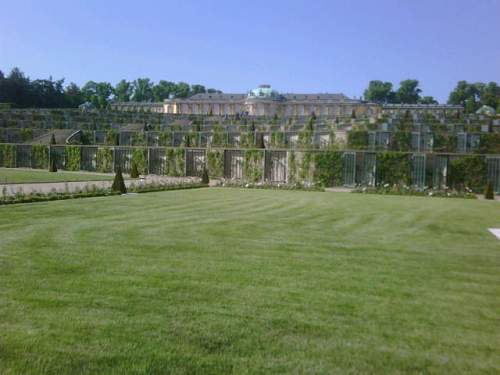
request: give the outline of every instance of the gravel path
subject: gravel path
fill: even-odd
[[[98,188],[108,188],[112,186],[112,181],[77,181],[73,182],[60,182],[38,183],[8,184],[0,184],[0,194],[10,195],[14,195],[21,192],[25,194],[38,192],[39,193],[49,193],[54,191],[61,192],[71,192],[84,189],[86,187],[90,188],[94,186]],[[131,180],[124,180],[127,187],[133,184],[136,185],[141,185],[155,183],[160,183],[165,184],[198,182],[200,179],[196,177],[173,177],[152,175],[148,175],[143,178]]]

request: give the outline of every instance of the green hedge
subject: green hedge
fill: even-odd
[[[224,177],[224,150],[207,150],[207,156],[208,172],[211,177]]]
[[[111,149],[107,147],[102,147],[97,150],[96,160],[97,168],[96,168],[98,172],[107,173],[112,172],[113,168],[113,154]]]
[[[456,158],[451,160],[448,177],[449,179],[449,184],[454,188],[458,190],[462,190],[466,188],[470,189],[475,192],[482,192],[486,183],[486,162],[484,158],[485,157],[472,155],[470,156],[465,156]]]
[[[396,152],[385,152],[377,154],[377,162],[376,166],[377,174],[377,184],[402,185],[410,185],[411,181],[411,160],[410,155]]]
[[[343,171],[342,153],[335,151],[326,151],[328,152],[315,153],[314,158],[315,165],[314,172],[314,182],[324,187],[338,186],[342,185]]]
[[[67,170],[74,171],[78,171],[80,170],[81,160],[81,151],[80,147],[76,146],[67,146],[65,149],[65,155],[66,161],[65,166]]]

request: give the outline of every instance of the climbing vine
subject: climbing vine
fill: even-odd
[[[473,191],[478,192],[482,191],[486,182],[486,162],[483,157],[475,155],[461,157],[451,160],[449,174],[449,182],[452,187],[458,190],[462,190],[466,188],[472,189]]]
[[[133,164],[134,162],[137,167],[138,172],[142,175],[147,174],[147,150],[144,148],[135,148],[132,153],[132,162]]]
[[[338,186],[342,185],[343,171],[342,153],[335,151],[318,152],[314,156],[315,165],[313,178],[314,182],[324,187]]]
[[[166,167],[165,174],[169,176],[184,176],[185,158],[184,148],[173,149],[175,148],[166,148]]]
[[[223,177],[224,173],[224,150],[208,150],[207,153],[208,172],[211,177]]]
[[[398,185],[410,185],[411,179],[411,160],[408,154],[406,154],[395,152],[384,152],[377,155],[377,183],[381,184]]]
[[[81,152],[80,147],[76,146],[67,146],[65,149],[65,153],[66,161],[65,165],[67,170],[73,171],[77,171],[80,170],[81,156]]]
[[[16,166],[16,147],[15,145],[7,144],[2,144],[4,145],[0,145],[0,164],[4,167],[11,168],[15,168]]]
[[[252,182],[257,182],[262,180],[263,174],[263,152],[258,150],[246,150],[243,167],[243,172],[245,180]]]
[[[44,169],[48,168],[49,155],[48,148],[46,145],[38,144],[36,144],[32,146],[32,167],[38,169]]]
[[[97,161],[97,171],[104,173],[112,172],[113,155],[111,149],[107,147],[102,147],[97,150],[96,163]]]

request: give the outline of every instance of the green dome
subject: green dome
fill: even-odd
[[[267,98],[274,99],[279,97],[279,93],[271,88],[271,86],[266,84],[262,84],[257,87],[257,88],[253,89],[248,92],[248,98],[260,98],[264,99]]]

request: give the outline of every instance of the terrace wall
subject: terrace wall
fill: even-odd
[[[19,168],[46,168],[54,158],[58,169],[112,172],[119,166],[126,173],[130,172],[132,163],[136,163],[141,174],[156,174],[172,176],[200,176],[205,166],[213,177],[255,182],[299,182],[317,184],[324,186],[353,186],[357,185],[372,186],[380,184],[394,184],[412,186],[422,188],[426,186],[441,188],[452,186],[456,188],[469,188],[478,192],[483,190],[487,182],[492,182],[495,192],[500,192],[500,155],[481,155],[438,153],[414,153],[385,151],[333,150],[310,150],[304,149],[294,150],[205,148],[159,147],[54,145],[0,144],[0,167]]]

